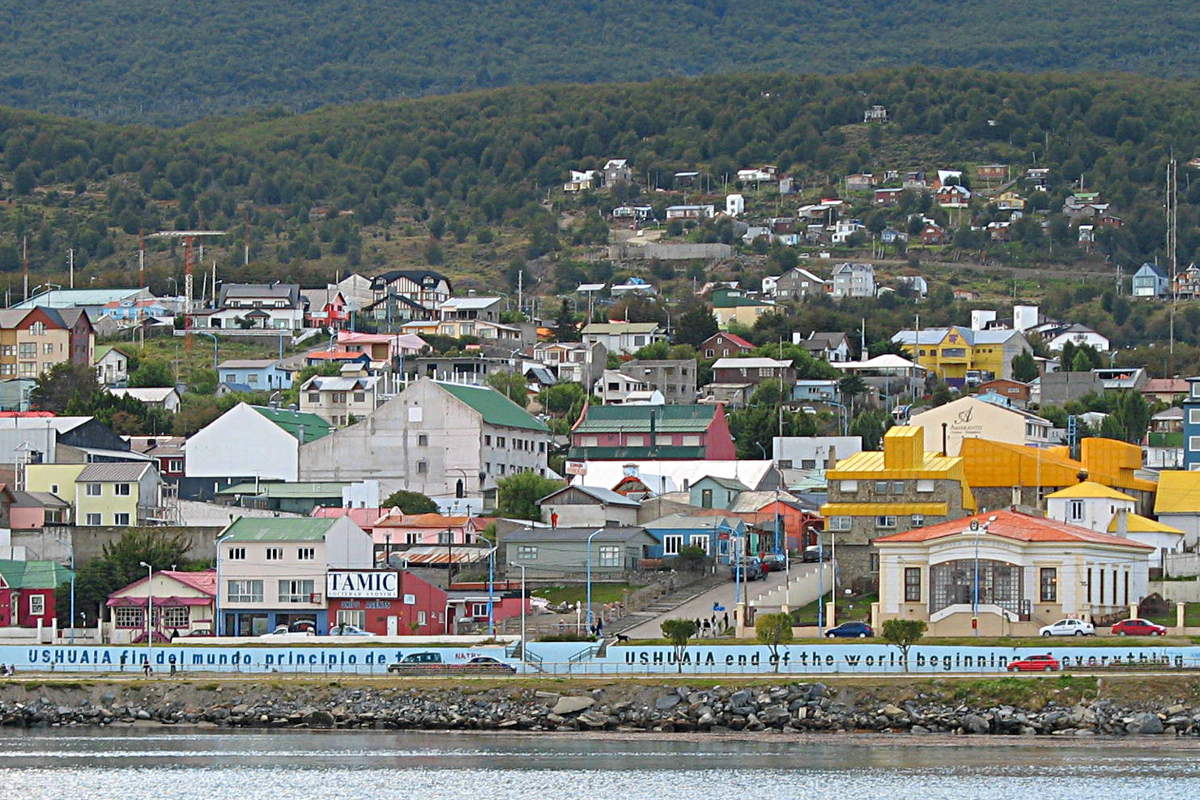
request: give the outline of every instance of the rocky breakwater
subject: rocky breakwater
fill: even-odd
[[[820,683],[799,683],[747,688],[632,685],[622,684],[564,693],[526,688],[469,688],[289,687],[283,688],[234,686],[64,689],[45,687],[25,690],[25,696],[14,698],[11,688],[0,699],[0,725],[11,727],[166,725],[241,728],[360,729],[563,732],[586,731],[639,732],[875,732],[921,734],[1059,736],[1200,735],[1200,705],[1114,702],[1102,699],[1059,706],[1052,701],[1035,710],[1009,705],[951,704],[923,694],[897,702],[881,702],[869,694],[839,690]]]

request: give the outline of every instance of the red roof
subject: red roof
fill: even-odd
[[[923,542],[968,533],[971,520],[978,520],[981,525],[988,524],[984,534],[1030,543],[1061,542],[1074,542],[1123,546],[1151,550],[1153,546],[1122,537],[1100,532],[1054,520],[1011,511],[994,511],[876,538],[873,543],[890,543]]]
[[[327,507],[317,506],[312,513],[312,517],[327,518],[333,518],[348,517],[361,528],[366,529],[373,527],[378,519],[387,513],[388,509],[374,508],[357,508]]]
[[[727,340],[741,347],[749,349],[753,349],[754,345],[737,334],[724,332],[721,332],[713,336],[722,336]]]
[[[461,528],[469,522],[470,516],[446,516],[436,513],[415,514],[411,515],[404,514],[395,509],[389,509],[389,513],[379,518],[373,527],[429,528],[434,529]]]
[[[197,590],[215,596],[217,583],[215,568],[214,570],[190,571],[163,571],[159,573]]]

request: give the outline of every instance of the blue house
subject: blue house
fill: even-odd
[[[1157,298],[1164,297],[1170,292],[1170,280],[1163,269],[1156,264],[1147,261],[1133,274],[1131,292],[1134,297],[1152,297]]]
[[[822,403],[836,401],[838,396],[837,380],[827,379],[804,379],[796,381],[792,391],[792,398],[794,402],[809,403]]]
[[[711,516],[689,516],[685,514],[675,514],[658,519],[643,526],[646,531],[655,540],[655,544],[649,547],[648,558],[660,558],[676,556],[683,547],[700,547],[709,555],[715,557],[719,563],[729,564],[730,540],[744,539],[746,532],[745,523],[737,517]]]
[[[244,360],[229,360],[221,363],[218,368],[219,382],[234,386],[243,386],[249,391],[287,389],[292,386],[293,370],[280,366],[279,361],[267,359],[248,359]]]
[[[1182,403],[1184,413],[1183,418],[1184,470],[1190,471],[1200,469],[1200,377],[1191,377],[1186,379],[1189,386],[1188,394]]]
[[[689,505],[726,510],[732,507],[740,493],[748,490],[748,487],[736,479],[713,476],[707,476],[694,482],[689,489]]]

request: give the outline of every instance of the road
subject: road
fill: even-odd
[[[733,618],[735,590],[734,581],[730,581],[689,600],[672,610],[650,618],[623,633],[633,639],[658,638],[662,636],[661,625],[664,620],[677,618],[702,619],[710,618],[713,613],[713,603],[719,603],[729,613],[731,622]],[[750,599],[770,589],[783,584],[786,572],[771,572],[762,580],[750,582],[743,587],[747,592]]]

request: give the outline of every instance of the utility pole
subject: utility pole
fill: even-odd
[[[1167,165],[1166,191],[1167,235],[1166,245],[1171,284],[1171,302],[1169,316],[1169,357],[1168,374],[1174,374],[1175,320],[1178,295],[1177,276],[1177,163],[1172,153]]]
[[[74,251],[71,247],[68,252],[69,270],[69,288],[74,289]]]
[[[23,301],[27,301],[29,296],[29,266],[27,244],[27,236],[22,236],[22,243],[23,277]]]

